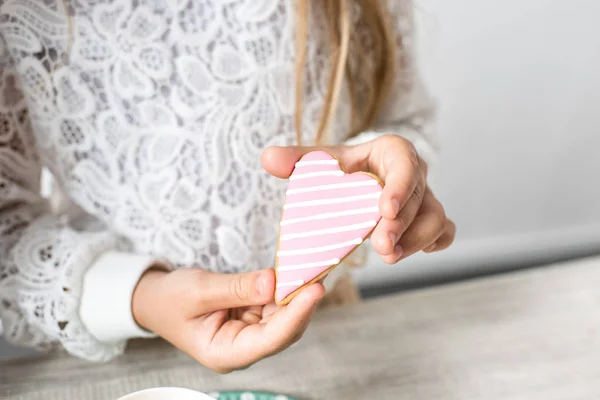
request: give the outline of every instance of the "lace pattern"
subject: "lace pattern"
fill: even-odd
[[[0,314],[7,337],[16,343],[45,348],[58,341],[74,355],[101,361],[121,353],[124,344],[102,345],[84,330],[77,314],[82,275],[98,255],[125,242],[133,252],[163,257],[180,266],[197,266],[218,272],[239,272],[272,266],[285,183],[265,174],[260,165],[260,154],[267,145],[292,145],[295,139],[293,117],[293,0],[67,0],[0,0]],[[309,143],[319,117],[326,88],[328,52],[324,22],[313,14],[306,75],[304,137]],[[40,165],[48,166],[68,198],[96,221],[75,229],[70,218],[51,216],[39,195]],[[409,2],[393,2],[401,36],[410,39]],[[413,73],[406,51],[404,71],[396,94],[405,102],[411,96]],[[343,100],[338,112],[333,141],[340,141],[348,130],[349,103]],[[392,110],[403,124],[420,111],[401,103]]]

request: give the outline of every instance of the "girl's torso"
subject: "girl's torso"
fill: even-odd
[[[11,90],[12,105],[4,110],[16,124],[27,108],[40,159],[49,168],[67,196],[81,208],[130,241],[134,251],[164,257],[183,265],[197,265],[224,273],[272,266],[285,183],[270,176],[260,166],[261,150],[270,145],[289,145],[295,143],[294,114],[294,0],[64,0],[5,0],[0,0],[0,31],[6,43],[0,43],[0,68],[5,100]],[[310,142],[319,118],[329,75],[326,25],[315,12],[312,18],[305,83],[304,140]],[[338,109],[333,141],[339,141],[348,130],[349,103],[343,100]],[[31,157],[24,142],[16,157]],[[18,97],[20,83],[25,97]]]

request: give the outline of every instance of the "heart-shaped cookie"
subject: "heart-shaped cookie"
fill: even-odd
[[[287,304],[302,287],[318,281],[324,277],[339,264],[369,236],[381,218],[378,206],[383,184],[374,176],[363,172],[347,174],[336,158],[325,152],[315,151],[307,154],[297,163],[290,177],[281,220],[276,265],[277,280],[275,298],[276,304]]]

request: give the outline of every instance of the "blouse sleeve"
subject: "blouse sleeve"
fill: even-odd
[[[6,50],[0,34],[0,331],[11,344],[44,350],[60,345],[73,355],[93,361],[109,360],[123,352],[127,338],[153,336],[135,324],[131,310],[131,297],[137,281],[146,269],[154,264],[153,260],[128,253],[123,241],[106,229],[98,227],[98,221],[88,220],[74,228],[64,216],[53,214],[47,201],[40,194],[41,164],[36,150],[25,98],[20,85],[16,68]]]

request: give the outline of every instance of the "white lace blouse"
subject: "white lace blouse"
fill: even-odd
[[[0,0],[0,316],[5,336],[11,343],[45,349],[59,344],[74,355],[92,360],[107,360],[123,352],[127,338],[148,335],[135,325],[130,309],[132,291],[141,274],[155,259],[164,259],[176,266],[194,266],[220,272],[237,272],[273,266],[285,182],[269,176],[260,166],[260,154],[267,145],[294,145],[294,79],[293,0]],[[426,131],[432,106],[422,92],[410,54],[412,33],[410,1],[390,1],[403,46],[403,67],[393,96],[380,119],[377,131],[401,134],[411,138],[423,153],[429,150]],[[321,110],[329,70],[326,26],[315,10],[313,14],[306,75],[304,137],[309,143]],[[61,209],[40,194],[40,175],[44,168],[50,170],[64,198],[70,201]],[[344,96],[334,126],[332,142],[341,142],[348,132],[349,101]],[[377,135],[375,128],[354,140],[359,142]]]

